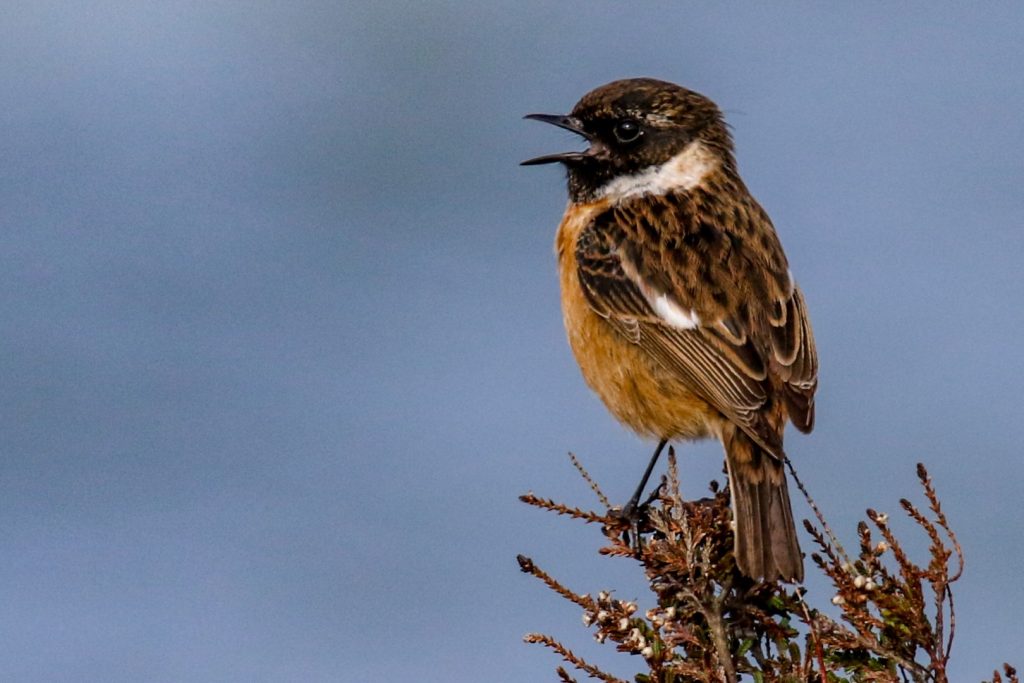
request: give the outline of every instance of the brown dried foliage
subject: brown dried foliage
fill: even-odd
[[[868,509],[868,523],[858,525],[859,552],[852,561],[833,541],[834,535],[821,518],[822,529],[804,522],[818,550],[810,558],[836,588],[830,602],[841,612],[838,620],[806,603],[804,590],[779,583],[756,583],[738,573],[735,566],[728,490],[720,490],[713,481],[710,498],[684,502],[679,493],[675,455],[670,449],[668,475],[637,526],[625,521],[612,510],[592,512],[528,494],[520,497],[526,504],[601,526],[608,543],[598,551],[603,555],[636,559],[644,570],[657,605],[640,616],[637,603],[617,599],[607,590],[593,596],[572,591],[520,554],[519,567],[583,610],[585,624],[594,630],[595,639],[643,660],[645,670],[634,677],[638,683],[731,683],[747,677],[759,682],[805,681],[818,683],[931,681],[944,683],[956,624],[951,586],[962,575],[963,556],[924,466],[918,465],[918,476],[928,503],[926,512],[904,499],[900,505],[931,542],[926,566],[915,565],[890,528],[887,516]],[[555,637],[530,633],[525,640],[551,648],[568,664],[591,677],[613,683],[621,680],[578,657]],[[608,500],[574,457],[573,463],[604,504]],[[1003,665],[1007,683],[1020,683],[1013,668]],[[558,681],[575,681],[565,668],[557,668]],[[1005,680],[996,670],[992,683]]]

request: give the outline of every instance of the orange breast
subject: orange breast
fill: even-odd
[[[660,439],[720,437],[725,418],[705,401],[691,392],[674,373],[660,365],[643,348],[627,339],[591,308],[579,281],[575,256],[575,244],[579,235],[609,203],[605,201],[582,205],[569,205],[555,239],[559,266],[563,315],[569,342],[587,384],[595,391],[615,417],[640,435]]]

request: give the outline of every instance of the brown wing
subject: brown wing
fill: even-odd
[[[641,346],[677,375],[680,381],[714,406],[770,452],[781,454],[781,425],[767,416],[769,403],[782,399],[795,426],[808,432],[813,423],[813,395],[816,387],[817,359],[801,293],[790,281],[784,255],[768,218],[752,199],[729,210],[713,210],[710,196],[694,193],[645,198],[609,209],[581,234],[577,244],[578,275],[591,306],[634,342]]]
[[[814,428],[814,396],[817,386],[818,362],[814,340],[802,292],[794,285],[792,294],[785,303],[786,319],[781,325],[771,325],[772,352],[777,362],[779,376],[783,381],[788,414],[794,425],[801,431],[807,433]]]

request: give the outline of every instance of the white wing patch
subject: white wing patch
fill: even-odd
[[[643,297],[652,308],[661,321],[677,329],[693,329],[701,326],[701,320],[694,309],[684,309],[666,293],[652,285],[641,276],[633,262],[621,248],[617,252],[623,270],[627,276],[638,288]]]
[[[598,192],[598,198],[607,198],[616,203],[628,198],[645,195],[663,195],[673,191],[691,189],[700,185],[706,175],[715,169],[719,163],[717,158],[698,141],[693,141],[678,154],[660,166],[651,166],[635,174],[617,177],[605,184]]]
[[[700,325],[700,320],[695,310],[691,308],[688,312],[682,308],[669,298],[667,294],[661,293],[653,297],[653,300],[648,299],[655,311],[663,320],[671,326],[680,329],[694,329]]]

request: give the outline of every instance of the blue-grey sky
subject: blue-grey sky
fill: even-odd
[[[554,655],[519,641],[525,631],[547,630],[624,677],[638,664],[593,644],[574,609],[516,570],[515,553],[526,553],[580,592],[612,588],[645,599],[636,567],[594,555],[601,534],[525,507],[515,497],[528,490],[587,506],[593,499],[564,457],[575,450],[614,499],[627,498],[651,449],[614,422],[584,386],[563,337],[551,244],[565,198],[558,168],[520,169],[518,160],[572,145],[571,135],[519,119],[525,112],[564,112],[587,90],[616,78],[645,75],[679,82],[717,100],[734,128],[741,174],[773,218],[807,297],[822,360],[817,429],[812,436],[790,435],[788,450],[834,525],[848,540],[867,505],[895,513],[900,496],[918,498],[913,463],[927,462],[968,556],[960,585],[953,679],[977,680],[1021,650],[1024,461],[1021,457],[1024,215],[1024,8],[1018,3],[861,3],[841,9],[810,3],[572,2],[35,2],[7,2],[0,14],[0,317],[3,339],[0,357],[0,679],[28,681],[187,681],[553,680]],[[680,451],[686,490],[696,495],[720,469],[720,449],[710,443]],[[827,603],[827,587],[812,577],[812,597]]]

